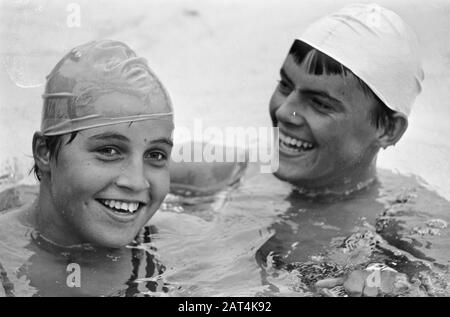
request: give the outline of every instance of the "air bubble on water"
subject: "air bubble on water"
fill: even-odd
[[[46,1],[16,1],[8,8],[9,12],[5,16],[4,22],[6,29],[5,36],[1,39],[2,47],[0,58],[2,67],[10,79],[17,87],[24,88],[31,88],[42,87],[45,83],[45,78],[47,70],[43,69],[47,62],[43,60],[48,57],[48,46],[38,38],[42,28],[46,28],[49,23],[47,17],[44,17],[42,12],[46,6]]]
[[[45,82],[43,75],[40,80],[37,75],[32,73],[34,72],[30,68],[30,61],[24,56],[6,56],[2,58],[2,62],[7,73],[12,82],[17,86],[21,88],[34,88],[43,86]]]

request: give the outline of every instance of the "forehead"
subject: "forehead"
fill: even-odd
[[[352,107],[356,107],[360,108],[365,105],[370,106],[375,102],[374,98],[364,92],[357,78],[350,72],[339,74],[328,74],[324,73],[319,75],[314,74],[314,70],[311,70],[307,58],[300,64],[297,63],[293,55],[289,54],[286,58],[282,67],[281,72],[285,74],[295,87],[296,89],[313,90],[323,91],[327,93],[332,97],[342,102],[345,106]]]
[[[157,91],[146,99],[140,98],[132,94],[128,94],[119,92],[113,92],[99,96],[85,107],[90,107],[89,112],[93,113],[97,113],[107,117],[113,118],[130,116],[142,114],[154,114],[158,113],[171,112],[171,106],[167,100],[163,91]]]
[[[101,135],[101,136],[122,135],[128,138],[131,143],[135,141],[139,142],[143,141],[148,142],[155,140],[164,138],[168,139],[172,139],[172,135],[174,127],[172,120],[168,119],[150,119],[148,120],[136,121],[120,123],[111,125],[87,129],[79,131],[80,135],[87,139]]]

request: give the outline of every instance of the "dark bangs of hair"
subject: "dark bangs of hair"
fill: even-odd
[[[304,62],[308,54],[312,53],[308,62],[307,68],[308,74],[319,75],[340,75],[344,76],[351,74],[356,78],[359,84],[363,90],[365,94],[375,95],[365,82],[355,75],[352,71],[342,64],[326,54],[316,49],[310,45],[306,43],[296,39],[290,49],[289,54],[293,56],[296,63],[300,65]]]
[[[307,64],[307,73],[315,75],[337,75],[346,76],[351,73],[356,79],[363,92],[368,96],[373,97],[376,101],[376,106],[370,113],[371,122],[377,127],[385,127],[390,128],[392,124],[392,119],[395,112],[386,106],[366,83],[345,66],[326,54],[316,49],[312,46],[300,40],[296,39],[290,49],[288,54],[293,56],[295,62],[299,65],[303,63],[308,57]]]

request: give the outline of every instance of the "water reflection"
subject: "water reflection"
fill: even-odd
[[[0,231],[0,260],[2,269],[4,295],[31,296],[269,296],[371,295],[373,290],[357,283],[373,273],[373,265],[384,265],[391,269],[379,273],[387,280],[383,295],[394,296],[431,296],[450,295],[448,284],[450,277],[448,271],[450,256],[448,245],[449,202],[424,186],[415,178],[398,175],[387,171],[380,171],[378,183],[343,199],[318,202],[306,199],[285,183],[268,174],[248,176],[237,186],[214,196],[200,198],[171,196],[132,244],[121,250],[99,250],[84,248],[73,250],[61,249],[38,236],[33,236],[33,231],[16,223],[10,223]],[[22,208],[36,197],[36,189],[28,186],[8,190],[0,198],[10,207],[18,206]],[[81,268],[81,288],[67,288],[67,265],[71,263],[78,263]],[[324,280],[332,287],[319,290],[314,285]],[[405,277],[408,284],[407,292],[403,287]],[[403,285],[397,289],[391,285]],[[342,284],[333,286],[336,281]]]

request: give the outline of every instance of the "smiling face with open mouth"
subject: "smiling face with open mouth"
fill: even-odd
[[[49,178],[41,181],[41,201],[38,230],[49,239],[61,245],[69,245],[85,243],[103,247],[118,248],[130,243],[159,207],[169,190],[169,172],[168,167],[172,146],[171,136],[173,129],[172,119],[151,119],[141,121],[127,122],[79,131],[74,139],[68,144],[69,135],[64,135],[61,147],[57,158],[50,161]],[[95,102],[121,105],[126,104],[131,108],[142,101],[132,96],[121,94],[102,96]]]
[[[270,113],[274,126],[279,127],[279,168],[275,175],[279,178],[305,188],[323,188],[332,189],[340,186],[353,177],[361,177],[374,161],[379,148],[377,140],[377,131],[370,121],[370,111],[374,108],[375,100],[370,96],[366,95],[353,74],[315,74],[309,70],[305,63],[298,64],[293,55],[288,55],[280,71],[281,79],[270,100]]]

